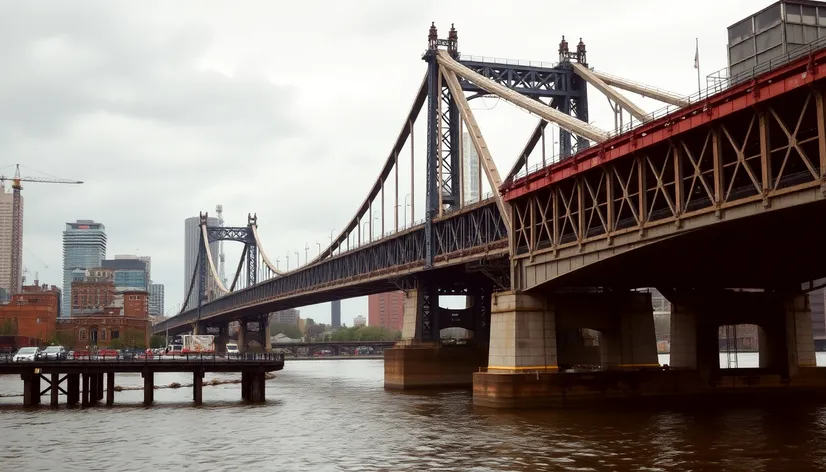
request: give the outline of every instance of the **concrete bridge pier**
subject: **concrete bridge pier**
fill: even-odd
[[[718,328],[724,325],[754,324],[758,326],[759,373],[763,385],[780,382],[791,385],[798,383],[826,385],[826,375],[822,382],[813,378],[819,373],[812,369],[816,364],[810,309],[807,296],[800,294],[783,294],[768,292],[726,292],[684,295],[673,304],[671,326],[671,355],[670,366],[675,369],[695,371],[704,385],[716,386],[737,385],[736,378],[721,369],[720,351],[718,341]],[[737,373],[743,374],[744,370],[738,365]]]
[[[502,408],[518,408],[562,406],[602,395],[613,384],[623,382],[625,372],[635,372],[659,368],[650,295],[636,292],[600,293],[534,294],[510,291],[493,294],[490,347],[487,370],[473,375],[473,396],[475,405]],[[560,373],[573,367],[582,365],[600,369],[603,376],[599,382],[591,382],[594,373]],[[586,346],[584,337],[593,330],[599,331],[599,346]],[[590,377],[588,381],[580,382],[586,376]]]
[[[239,324],[237,339],[238,348],[240,353],[243,353],[247,351],[247,321],[244,319],[237,320]]]
[[[424,286],[406,291],[404,305],[402,339],[395,347],[384,350],[385,362],[384,387],[390,389],[445,388],[472,386],[472,374],[485,364],[487,353],[486,346],[475,335],[473,343],[442,346],[440,336],[438,296],[437,286]],[[478,299],[485,301],[484,297]]]

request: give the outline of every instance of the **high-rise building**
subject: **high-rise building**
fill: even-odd
[[[403,314],[405,294],[403,291],[385,292],[368,296],[368,320],[370,326],[378,326],[401,331],[403,323]]]
[[[145,279],[147,280],[147,284],[151,284],[151,256],[122,255],[115,255],[113,260],[137,260],[143,262],[145,265],[145,270],[146,274]],[[144,288],[148,291],[148,286]]]
[[[478,201],[480,197],[480,176],[479,157],[468,133],[464,131],[462,136],[463,170],[463,196],[464,202],[469,203]]]
[[[186,297],[190,286],[198,258],[200,239],[201,235],[200,226],[200,217],[192,217],[185,220],[185,234],[184,255],[185,259],[184,290],[183,296]],[[186,309],[191,309],[197,306],[200,290],[198,278],[196,276],[195,281],[195,287],[186,300]],[[217,260],[217,255],[219,251],[218,242],[214,242],[209,245],[214,261]],[[208,226],[218,226],[219,222],[218,218],[212,217],[208,217],[207,222]]]
[[[137,258],[131,259],[109,259],[102,261],[101,267],[114,270],[114,280],[115,286],[119,289],[132,289],[148,291],[150,281],[149,281],[145,262]]]
[[[336,300],[331,302],[331,327],[341,327],[341,300]]]
[[[283,310],[271,313],[269,318],[271,323],[274,323],[290,325],[299,325],[298,321],[300,318],[300,310],[293,308],[289,308],[291,309]]]
[[[17,285],[12,283],[11,277],[12,245],[12,215],[13,193],[7,193],[4,186],[0,183],[0,288],[5,289],[8,297],[11,297]],[[22,278],[22,250],[17,253],[18,268],[17,272]],[[18,229],[19,237],[22,238],[23,222],[22,218]],[[23,211],[23,197],[20,195],[21,215]]]
[[[65,317],[70,315],[72,304],[71,284],[74,277],[73,273],[78,274],[82,277],[87,269],[100,267],[106,255],[106,249],[107,239],[104,225],[91,220],[78,220],[74,223],[66,223],[66,228],[63,234],[63,302],[61,306],[61,317]]]
[[[154,316],[164,315],[164,285],[160,284],[150,283],[149,290],[149,314]]]

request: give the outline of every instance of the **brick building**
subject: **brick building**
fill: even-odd
[[[35,280],[35,285],[29,286],[24,286],[21,293],[13,295],[8,305],[0,305],[0,330],[5,334],[38,338],[43,342],[49,342],[54,338],[56,329],[56,320],[60,311],[61,290],[56,286],[40,285]]]
[[[149,300],[149,295],[147,291],[130,289],[114,293],[112,304],[97,311],[59,319],[56,328],[56,336],[64,346],[70,349],[81,350],[85,349],[89,346],[136,347],[145,347],[149,345],[149,339],[151,335],[151,325],[148,314]]]
[[[403,322],[403,311],[405,295],[403,291],[387,292],[368,296],[368,324],[371,326],[378,326],[401,331]]]
[[[115,300],[115,292],[114,270],[102,268],[94,268],[86,271],[82,277],[77,277],[71,283],[71,315],[91,314],[103,311],[105,307],[112,306]]]

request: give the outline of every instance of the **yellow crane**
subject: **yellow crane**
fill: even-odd
[[[19,164],[17,164],[14,176],[8,177],[0,174],[0,185],[3,185],[6,180],[11,180],[13,197],[12,204],[12,219],[11,272],[10,287],[8,287],[8,296],[18,293],[22,290],[21,284],[22,282],[22,213],[20,193],[22,189],[21,182],[66,184],[82,184],[82,181],[54,178],[32,177],[21,177]]]

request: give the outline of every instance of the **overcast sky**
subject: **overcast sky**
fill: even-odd
[[[556,62],[559,39],[565,33],[573,48],[581,35],[587,46],[590,67],[685,94],[696,92],[695,37],[699,38],[702,76],[726,66],[726,27],[771,3],[765,0],[671,2],[658,0],[522,1],[510,8],[499,2],[369,0],[361,1],[114,1],[4,1],[0,3],[0,174],[10,175],[18,162],[26,175],[49,175],[86,181],[82,186],[35,184],[25,185],[24,263],[31,281],[37,271],[42,282],[62,286],[62,233],[65,222],[91,218],[107,225],[109,258],[117,254],[151,255],[153,281],[166,285],[166,309],[171,312],[184,297],[183,220],[223,203],[227,225],[245,225],[247,212],[258,213],[261,241],[272,259],[291,257],[310,245],[310,257],[349,221],[379,171],[402,124],[427,65],[421,60],[430,21],[435,21],[443,38],[454,21],[462,54]],[[487,97],[473,106],[500,172],[506,173],[537,119]],[[607,129],[614,125],[605,99],[590,89],[591,121]],[[366,314],[366,298],[343,302],[343,321],[349,325],[357,314]],[[329,322],[329,303],[302,309],[302,316]],[[228,273],[233,270],[239,249],[227,246]],[[632,97],[648,111],[662,105]],[[423,173],[423,147],[416,147]]]

